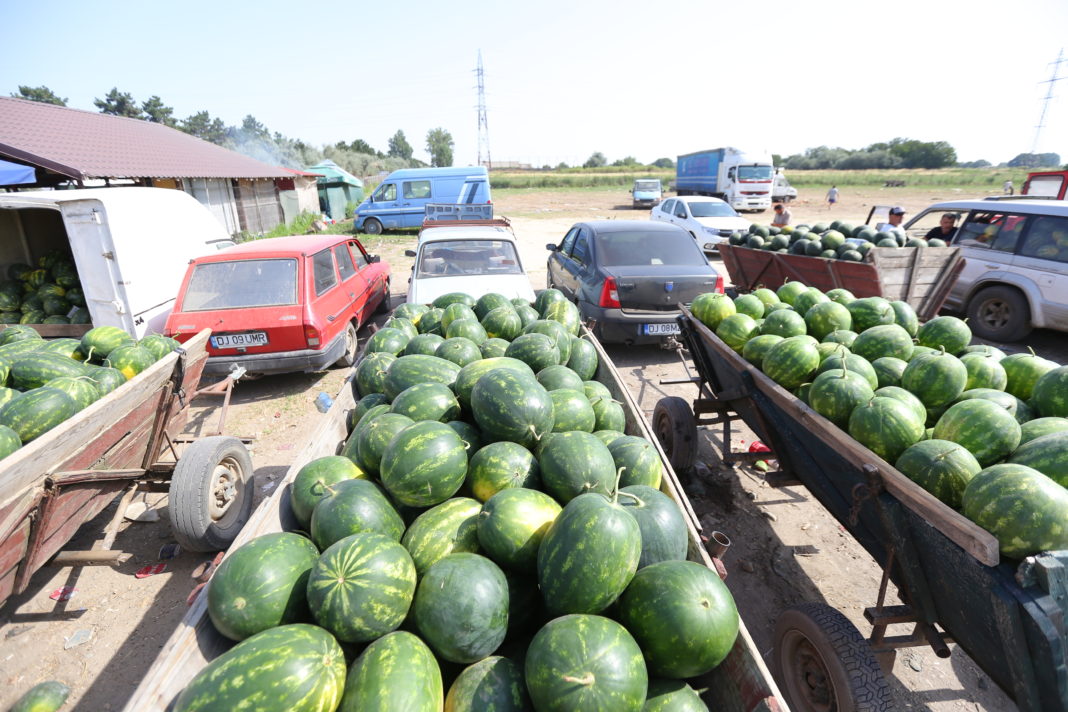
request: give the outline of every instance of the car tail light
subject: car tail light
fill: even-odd
[[[613,277],[607,277],[603,285],[599,301],[599,306],[603,308],[621,308],[616,281]]]
[[[717,275],[715,285],[713,291],[720,294],[724,293],[724,280],[722,275]]]
[[[313,325],[305,325],[304,332],[308,347],[316,347],[320,346],[321,338],[321,332]]]

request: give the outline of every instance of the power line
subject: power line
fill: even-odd
[[[1059,77],[1059,69],[1061,64],[1068,62],[1068,59],[1063,58],[1063,47],[1059,52],[1057,60],[1051,63],[1053,67],[1052,71],[1051,78],[1040,83],[1044,83],[1048,84],[1047,93],[1043,100],[1042,108],[1036,130],[1031,152],[1033,154],[1037,152],[1041,132],[1045,125],[1045,119],[1049,105],[1054,96],[1053,92],[1055,83],[1068,77]]]
[[[478,62],[476,71],[478,94],[478,165],[485,165],[488,169],[491,165],[488,130],[487,112],[485,98],[484,73],[481,53],[479,49],[478,56]]]

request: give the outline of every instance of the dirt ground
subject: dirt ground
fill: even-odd
[[[139,580],[134,575],[141,567],[158,562],[161,547],[171,542],[164,494],[146,500],[158,522],[124,522],[114,548],[134,554],[127,563],[113,567],[42,568],[27,590],[0,609],[0,710],[40,680],[59,679],[73,687],[69,708],[86,712],[121,709],[186,610],[186,598],[195,584],[189,575],[207,556],[186,552],[166,561],[165,572]],[[745,623],[766,660],[770,659],[775,619],[783,608],[805,601],[824,601],[847,615],[865,636],[871,631],[860,612],[875,603],[881,569],[802,488],[769,489],[758,471],[747,468],[726,469],[718,464],[722,443],[705,431],[699,457],[707,474],[685,483],[705,529],[725,532],[733,543],[725,557],[728,579]],[[275,376],[237,384],[224,430],[225,434],[251,437],[257,498],[270,494],[319,417],[313,402],[318,392],[337,393],[345,373],[336,369],[324,373]],[[545,244],[558,241],[574,221],[600,218],[645,219],[647,212],[630,210],[626,189],[555,191],[496,191],[496,212],[510,217],[521,242],[521,256],[535,288],[545,287]],[[899,708],[957,712],[965,710],[1013,710],[1014,706],[960,649],[944,661],[923,647],[901,652],[888,682]],[[664,395],[696,396],[693,386],[661,385],[661,381],[688,377],[688,359],[656,347],[609,348],[609,352],[647,416]],[[938,200],[969,196],[945,191],[847,188],[832,211],[810,190],[791,206],[795,223],[838,217],[863,222],[872,203],[902,205],[910,214]],[[412,260],[402,254],[415,241],[411,233],[364,239],[365,246],[392,264],[394,297],[403,297]],[[219,420],[219,400],[202,398],[195,403],[189,433],[210,435]],[[68,550],[97,547],[118,503],[114,503],[69,543]],[[1039,332],[1030,341],[1042,355],[1065,362],[1063,337]],[[732,448],[745,449],[754,435],[743,427],[733,433]],[[48,595],[63,586],[73,586],[77,593],[67,602],[52,601]],[[749,218],[769,223],[770,212]],[[800,545],[811,545],[805,556],[796,555]]]

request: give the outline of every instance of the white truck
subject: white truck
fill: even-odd
[[[162,188],[120,187],[0,193],[0,278],[9,278],[9,267],[18,264],[36,266],[41,256],[54,251],[71,253],[93,326],[118,326],[137,338],[147,333],[160,333],[171,309],[190,259],[234,243],[209,210],[183,191]],[[61,324],[47,335],[66,335]]]
[[[790,185],[782,169],[776,169],[773,181],[772,190],[772,201],[787,203],[797,199],[798,191]]]
[[[774,169],[770,155],[743,152],[738,148],[726,147],[701,151],[677,156],[676,192],[680,195],[705,195],[722,199],[736,210],[761,212],[771,207]]]

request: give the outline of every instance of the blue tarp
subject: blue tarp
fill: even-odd
[[[35,171],[34,167],[0,160],[0,185],[32,184],[36,182]]]

